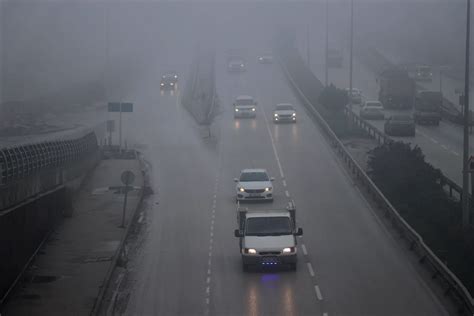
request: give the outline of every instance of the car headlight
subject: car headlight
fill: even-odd
[[[240,110],[236,108],[235,111],[236,112],[238,112]]]
[[[173,77],[176,79],[179,77],[176,75]]]
[[[238,191],[243,192],[246,190],[242,187],[240,187],[239,186]]]
[[[244,67],[244,64],[239,65],[242,67]]]
[[[245,248],[245,253],[251,254],[255,254],[257,253],[256,249],[250,248]]]
[[[161,86],[164,86],[164,83],[161,83]]]
[[[295,117],[296,115],[296,113],[293,113],[292,116]]]
[[[271,191],[272,189],[272,187],[266,187],[265,190],[267,192]]]
[[[256,111],[256,109],[254,108],[252,108],[252,111]]]
[[[295,252],[295,247],[287,247],[285,248],[284,248],[282,252],[285,253],[290,253]]]
[[[278,117],[278,114],[276,113],[274,113],[274,117]]]
[[[175,83],[170,83],[171,86],[175,85],[173,84]]]

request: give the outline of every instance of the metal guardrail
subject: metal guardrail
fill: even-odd
[[[418,255],[419,262],[428,266],[431,270],[433,278],[439,278],[446,285],[445,294],[452,293],[454,298],[456,298],[463,310],[474,314],[474,300],[469,292],[462,283],[452,272],[431,250],[424,242],[422,238],[404,219],[350,154],[334,132],[300,89],[292,77],[284,63],[280,62],[285,74],[294,88],[302,99],[304,104],[325,134],[336,151],[347,165],[353,176],[361,183],[377,204],[384,212],[385,216],[389,219],[393,226],[408,243],[410,249]],[[393,141],[383,134],[376,129],[371,127],[369,132],[384,141]]]
[[[1,149],[0,150],[0,185],[6,185],[11,182],[34,174],[44,169],[58,166],[72,162],[79,159],[85,154],[89,153],[97,149],[97,140],[94,133],[90,133],[82,137],[70,140],[49,141]]]

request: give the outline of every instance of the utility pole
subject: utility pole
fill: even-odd
[[[328,55],[329,35],[329,0],[326,0],[326,32],[325,58],[325,85],[327,88],[328,84]]]
[[[352,90],[353,70],[353,29],[354,25],[353,18],[353,0],[351,0],[351,7],[350,28],[350,72],[349,77],[350,75],[349,82],[349,102],[350,110],[352,111],[353,104],[352,99]]]
[[[464,109],[463,144],[463,167],[462,171],[463,175],[463,184],[462,207],[462,224],[463,228],[467,228],[470,224],[469,215],[469,177],[468,170],[469,148],[469,63],[470,41],[470,0],[467,0],[467,8],[466,31],[465,58],[465,74]]]
[[[311,68],[310,61],[310,27],[308,23],[307,28],[307,42],[306,40],[307,46],[307,60],[308,68]]]

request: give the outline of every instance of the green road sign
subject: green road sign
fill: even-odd
[[[125,102],[122,103],[118,102],[109,102],[108,105],[108,112],[133,112],[133,103]]]

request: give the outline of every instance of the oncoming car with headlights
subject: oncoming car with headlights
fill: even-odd
[[[236,200],[239,201],[252,200],[257,201],[255,200],[273,201],[273,187],[272,183],[275,179],[269,177],[265,169],[245,169],[240,172],[240,177],[233,180],[236,182]]]
[[[234,107],[234,118],[253,117],[251,118],[256,117],[256,107],[257,103],[253,98],[253,97],[245,95],[242,95],[237,97],[233,105]]]
[[[177,87],[178,79],[178,75],[174,73],[170,73],[162,76],[160,84],[160,89],[163,90],[173,90]]]
[[[270,209],[266,210],[242,208],[238,203],[237,210],[237,216],[238,228],[234,232],[234,236],[239,238],[239,243],[242,260],[242,267],[244,272],[248,271],[249,267],[253,266],[262,268],[267,267],[289,266],[291,270],[295,271],[297,267],[297,243],[296,236],[301,236],[303,232],[302,228],[296,229],[296,212],[293,201],[290,201],[286,209]]]
[[[282,104],[277,104],[277,105],[273,113],[273,120],[275,123],[290,122],[295,123],[296,121],[296,112],[294,108],[291,104],[287,103],[280,103]]]

